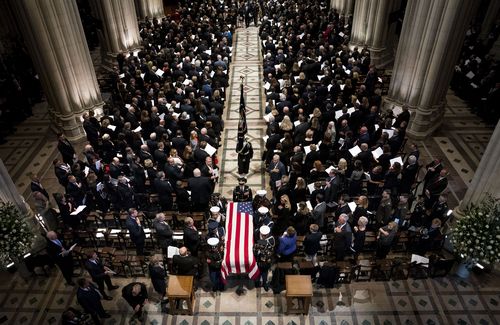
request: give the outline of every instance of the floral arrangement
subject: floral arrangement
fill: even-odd
[[[473,265],[479,262],[486,262],[491,264],[500,261],[500,202],[492,197],[491,195],[487,195],[479,204],[470,206],[466,211],[464,217],[458,220],[452,230],[452,241],[455,252],[465,261]]]
[[[11,203],[0,203],[0,266],[5,267],[10,263],[21,258],[25,254],[29,252],[33,244],[35,237],[31,230],[29,225],[23,219],[23,217],[19,210]]]

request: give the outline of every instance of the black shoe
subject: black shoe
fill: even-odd
[[[114,290],[119,288],[119,286],[118,285],[114,285],[110,287],[109,286],[108,290]]]
[[[99,317],[104,318],[111,318],[112,316],[108,313],[106,313],[101,316]]]
[[[110,296],[104,296],[106,297],[102,297],[106,300],[111,300],[114,298]]]
[[[266,283],[264,286],[264,289],[267,293],[269,291],[269,287]]]

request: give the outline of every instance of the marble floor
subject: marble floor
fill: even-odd
[[[122,286],[134,280],[147,283],[153,301],[147,306],[147,318],[145,324],[255,325],[360,324],[500,324],[500,283],[498,275],[482,274],[463,280],[452,275],[442,278],[418,280],[355,282],[330,289],[315,287],[310,312],[307,316],[286,316],[284,294],[274,294],[249,285],[245,295],[237,296],[234,285],[230,285],[225,292],[217,295],[207,290],[207,277],[203,277],[197,290],[193,316],[175,316],[161,312],[148,278],[130,278],[116,277],[113,282]],[[226,126],[223,137],[223,147],[219,155],[222,176],[217,190],[228,198],[237,181],[236,133],[240,95],[240,76],[244,76],[244,89],[247,106],[248,136],[251,140],[255,151],[247,181],[254,191],[266,187],[266,176],[260,158],[265,126],[263,118],[264,100],[261,73],[260,45],[257,28],[238,29],[235,38],[234,53],[230,74],[230,85],[226,97],[229,104],[225,113]],[[442,158],[450,170],[450,207],[456,205],[465,192],[494,129],[469,112],[466,104],[449,91],[444,125],[434,136],[419,144],[424,163],[436,158]],[[74,288],[66,286],[59,271],[54,268],[48,277],[40,276],[23,280],[18,273],[0,272],[0,324],[57,324],[63,310],[70,306],[77,307]],[[46,104],[39,104],[34,110],[35,115],[17,127],[17,133],[7,138],[8,142],[0,146],[0,156],[10,173],[20,193],[29,199],[29,172],[37,172],[50,193],[61,191],[53,172],[51,162],[57,155],[55,134],[50,130]],[[117,290],[111,293],[113,300],[104,302],[105,309],[113,316],[104,324],[128,324],[132,312]],[[368,290],[369,295],[358,299],[359,290]]]

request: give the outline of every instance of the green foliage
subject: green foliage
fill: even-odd
[[[500,261],[500,203],[489,194],[483,201],[476,205],[471,205],[467,210],[464,217],[457,221],[456,225],[452,229],[453,233],[452,240],[455,252],[465,259],[471,260],[475,263],[482,261],[492,263]]]
[[[0,203],[0,265],[4,267],[11,262],[22,257],[25,253],[29,252],[34,241],[35,237],[26,221],[23,220],[23,217],[19,210],[10,202],[8,203]]]

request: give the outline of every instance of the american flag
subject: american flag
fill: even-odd
[[[254,231],[252,213],[253,211],[251,202],[229,202],[227,207],[225,249],[224,261],[222,264],[222,276],[224,283],[228,274],[234,274],[247,273],[251,279],[256,279],[259,275],[259,270],[253,252],[253,243],[254,245],[253,235]]]

